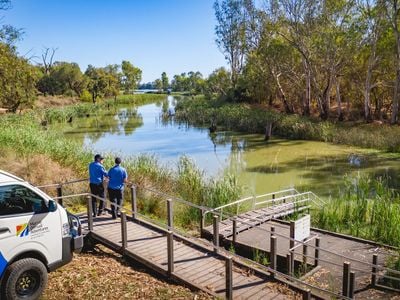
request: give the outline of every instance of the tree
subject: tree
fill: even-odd
[[[162,91],[163,87],[163,84],[161,79],[156,79],[154,83],[154,86],[158,91]]]
[[[220,2],[216,0],[214,4],[215,14],[217,20],[217,24],[215,28],[216,37],[216,42],[221,51],[225,56],[229,63],[231,68],[231,78],[233,87],[236,87],[238,77],[242,70],[244,64],[246,44],[246,29],[244,7],[242,0],[223,0]]]
[[[30,65],[26,59],[18,57],[12,47],[3,43],[0,43],[0,74],[2,74],[0,82],[0,104],[5,107],[11,110],[9,111],[16,112],[22,105],[27,106],[31,106],[36,98],[36,93],[35,84],[38,77],[38,73],[37,69]]]
[[[206,96],[211,97],[215,94],[219,95],[226,96],[228,92],[231,87],[231,79],[230,81],[231,76],[230,73],[224,68],[222,67],[215,70],[210,74],[205,83],[205,92]]]
[[[20,40],[23,34],[23,33],[22,29],[18,29],[13,26],[7,24],[2,26],[0,29],[0,42],[1,42],[13,47],[14,43],[19,40]],[[11,0],[0,0],[0,11],[3,10],[3,11],[7,10],[11,8]]]
[[[169,80],[167,76],[166,72],[163,72],[161,75],[162,87],[163,91],[166,91],[169,87]]]
[[[91,65],[90,64],[85,72],[85,74],[88,78],[88,83],[87,88],[88,90],[91,94],[93,103],[95,104],[98,98],[104,96],[106,92],[108,87],[108,83],[105,71],[104,70],[100,68],[96,68]]]
[[[142,71],[138,68],[128,61],[122,61],[122,86],[123,86],[126,93],[130,93],[132,90],[136,89],[142,78]]]

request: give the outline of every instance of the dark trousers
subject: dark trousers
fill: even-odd
[[[96,212],[99,214],[103,211],[104,207],[104,201],[98,199],[92,196],[92,201],[93,215],[96,216]],[[101,198],[104,198],[104,188],[102,183],[100,184],[96,184],[90,183],[90,190],[92,194],[97,196]],[[99,202],[99,207],[97,212],[97,210],[97,202]]]
[[[118,189],[114,189],[108,188],[108,193],[111,204],[111,210],[113,219],[114,218],[116,218],[118,213],[119,213],[120,209],[120,208],[116,206],[122,206],[123,190]]]

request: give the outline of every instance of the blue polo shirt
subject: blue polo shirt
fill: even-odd
[[[118,165],[116,165],[110,169],[108,173],[109,179],[108,188],[116,190],[122,190],[124,187],[124,182],[127,177],[127,173],[125,169]]]
[[[89,163],[89,171],[90,183],[96,184],[100,184],[103,182],[103,178],[108,176],[108,175],[102,164],[96,161]]]

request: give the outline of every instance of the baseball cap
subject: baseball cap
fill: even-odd
[[[102,155],[98,154],[97,154],[94,156],[94,160],[96,161],[105,159],[104,158]]]

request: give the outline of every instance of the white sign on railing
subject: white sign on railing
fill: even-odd
[[[307,215],[295,221],[294,238],[294,239],[298,241],[302,241],[310,236],[310,230],[311,220],[310,215]]]

